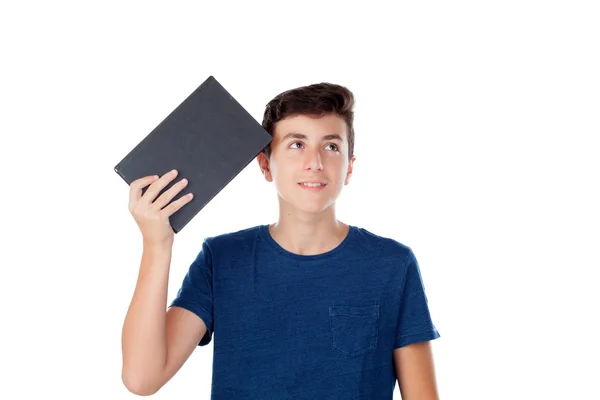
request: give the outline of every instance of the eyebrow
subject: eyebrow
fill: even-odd
[[[282,141],[284,141],[291,138],[298,139],[307,139],[307,136],[304,134],[294,132],[290,132],[285,135],[282,139]],[[343,139],[341,135],[337,134],[328,134],[324,136],[323,136],[322,140],[339,140],[339,141],[343,142]]]

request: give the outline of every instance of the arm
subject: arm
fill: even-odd
[[[166,312],[168,277],[172,246],[144,246],[138,282],[125,321],[122,334],[122,349],[123,355],[122,380],[129,391],[139,395],[150,395],[156,393],[167,381],[171,379],[189,357],[206,331],[206,327],[201,319],[190,311],[175,306]]]
[[[395,349],[393,355],[395,368],[401,395],[403,400],[439,400],[435,376],[433,357],[430,342],[425,340],[425,342],[417,343]]]
[[[189,356],[204,333],[203,323],[199,318],[181,310],[166,310],[168,280],[174,237],[174,232],[169,222],[169,217],[193,198],[188,195],[169,203],[188,183],[184,178],[158,197],[158,194],[178,175],[175,170],[161,176],[149,176],[138,179],[130,184],[129,209],[143,236],[143,253],[135,291],[124,322],[122,334],[122,381],[130,392],[140,395],[150,395],[159,390],[175,373]],[[146,192],[142,196],[143,188],[149,185]]]

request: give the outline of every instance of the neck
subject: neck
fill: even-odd
[[[279,221],[269,226],[269,230],[274,240],[282,247],[290,252],[302,255],[312,255],[321,254],[334,249],[344,240],[348,233],[349,226],[341,221],[337,220],[335,213],[335,203],[325,210],[319,213],[311,213],[298,210],[287,210],[280,206]]]

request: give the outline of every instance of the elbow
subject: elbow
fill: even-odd
[[[136,395],[141,396],[149,396],[153,395],[159,391],[160,386],[153,383],[147,379],[142,379],[143,377],[136,376],[135,374],[126,374],[124,371],[121,378],[123,383],[129,392]]]

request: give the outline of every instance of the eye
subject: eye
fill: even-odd
[[[302,145],[302,143],[300,142],[294,142],[290,144],[290,148],[291,147],[295,144]]]
[[[338,151],[338,147],[337,145],[332,143],[333,144],[329,144],[326,146],[333,146],[334,150],[332,151]]]

